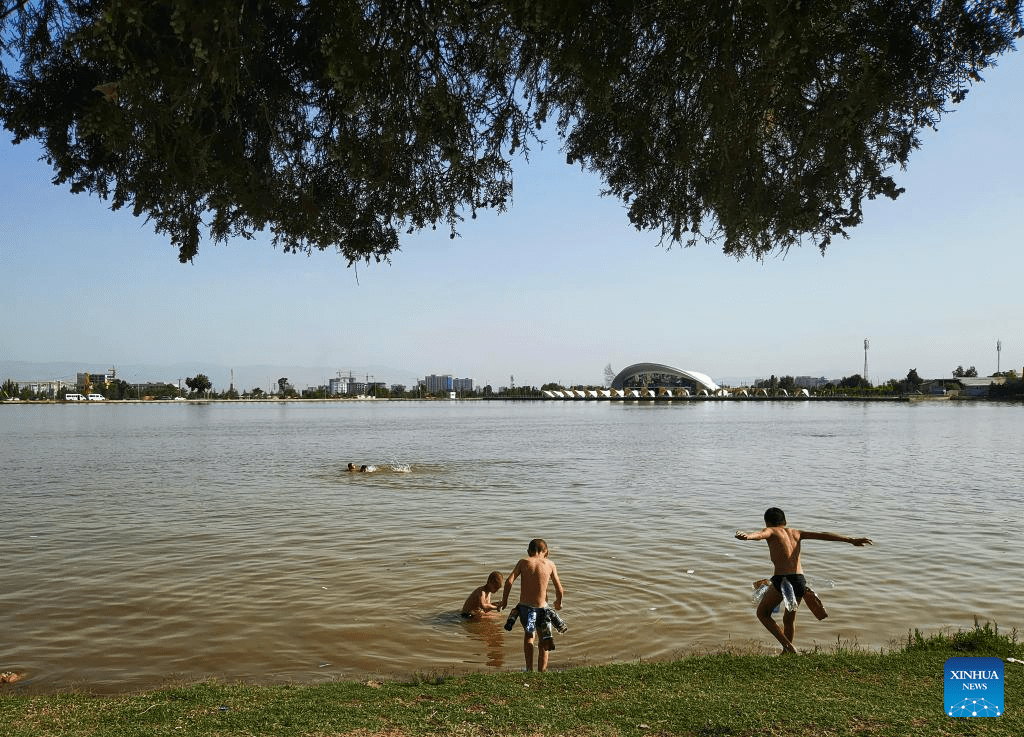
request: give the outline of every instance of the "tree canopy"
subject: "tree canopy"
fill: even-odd
[[[201,394],[212,389],[212,381],[204,374],[199,373],[194,377],[187,377],[184,384],[195,394]]]
[[[388,259],[399,247],[401,234],[441,226],[455,237],[461,220],[486,208],[504,212],[512,197],[512,162],[525,158],[547,130],[556,131],[567,161],[597,173],[605,194],[621,199],[635,228],[656,233],[664,246],[714,242],[735,257],[759,257],[810,242],[823,251],[861,221],[864,199],[899,196],[892,171],[904,166],[920,138],[1022,34],[1021,0],[840,0],[828,3],[805,0],[607,0],[552,2],[541,0],[219,0],[0,0],[0,119],[16,140],[39,139],[57,184],[97,195],[148,219],[177,246],[182,263],[194,258],[204,237],[217,242],[266,230],[285,252],[336,248],[350,262]]]

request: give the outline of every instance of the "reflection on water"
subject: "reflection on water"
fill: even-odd
[[[766,506],[781,506],[795,527],[873,537],[871,549],[818,541],[804,543],[805,573],[831,615],[822,622],[800,613],[797,647],[853,642],[877,649],[917,628],[970,627],[976,617],[1020,628],[1024,597],[1013,585],[1024,549],[1016,529],[1024,508],[1018,484],[1024,464],[1019,438],[1021,407],[1012,405],[763,403],[623,404],[381,402],[0,407],[0,539],[9,555],[0,584],[0,670],[25,672],[24,687],[47,691],[71,686],[113,691],[212,677],[266,683],[522,667],[522,635],[502,630],[503,618],[463,621],[457,613],[466,595],[489,570],[510,571],[533,536],[547,539],[566,591],[563,613],[573,624],[551,657],[551,667],[667,657],[703,649],[776,647],[753,615],[751,582],[771,574],[766,546],[732,539],[736,529],[758,529]],[[348,462],[377,467],[372,473],[347,473]]]
[[[465,660],[466,664],[478,664],[482,661],[488,668],[503,669],[505,662],[505,632],[501,623],[505,616],[494,613],[486,613],[465,621],[459,617],[461,623],[471,641],[468,647]]]

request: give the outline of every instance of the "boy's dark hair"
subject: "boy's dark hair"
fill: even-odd
[[[782,526],[787,525],[785,513],[780,508],[772,507],[767,510],[764,514],[764,519],[767,527],[772,527]]]
[[[548,552],[548,546],[544,540],[539,538],[531,540],[528,546],[528,552],[531,556],[539,553]]]
[[[498,571],[492,571],[487,580],[486,586],[496,588],[494,589],[501,588],[503,582],[503,574]]]

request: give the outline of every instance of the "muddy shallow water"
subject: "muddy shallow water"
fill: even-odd
[[[765,507],[781,506],[793,526],[873,537],[870,548],[815,541],[804,543],[804,570],[831,614],[820,623],[805,613],[798,620],[798,648],[853,643],[876,650],[921,631],[996,621],[1004,631],[1023,626],[1024,594],[1014,585],[1024,552],[1018,528],[1024,513],[1020,406],[991,404],[676,403],[337,402],[333,403],[0,406],[0,538],[7,555],[0,583],[0,670],[25,674],[16,688],[126,691],[210,677],[264,683],[522,668],[521,635],[503,631],[504,616],[467,624],[456,614],[463,600],[494,568],[508,573],[533,536],[547,539],[567,593],[562,613],[570,627],[551,656],[552,668],[669,656],[722,647],[775,651],[774,642],[756,621],[750,601],[751,581],[771,573],[765,544],[736,541],[734,531],[760,529]],[[377,466],[373,473],[345,473],[349,461]]]

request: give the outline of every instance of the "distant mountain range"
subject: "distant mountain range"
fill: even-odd
[[[187,363],[163,364],[113,364],[117,377],[130,383],[151,382],[164,382],[184,386],[185,379],[203,373],[212,381],[215,391],[227,390],[232,385],[232,369],[234,386],[239,391],[260,388],[266,391],[281,378],[286,378],[297,390],[324,385],[330,379],[338,376],[339,371],[345,376],[351,375],[358,381],[379,381],[391,384],[415,385],[415,380],[430,372],[417,373],[404,369],[380,366],[354,366],[341,368],[275,365],[268,364],[227,367],[196,362]],[[78,372],[106,373],[112,366],[85,362],[37,362],[0,360],[0,382],[10,379],[20,382],[60,380],[74,383]]]

